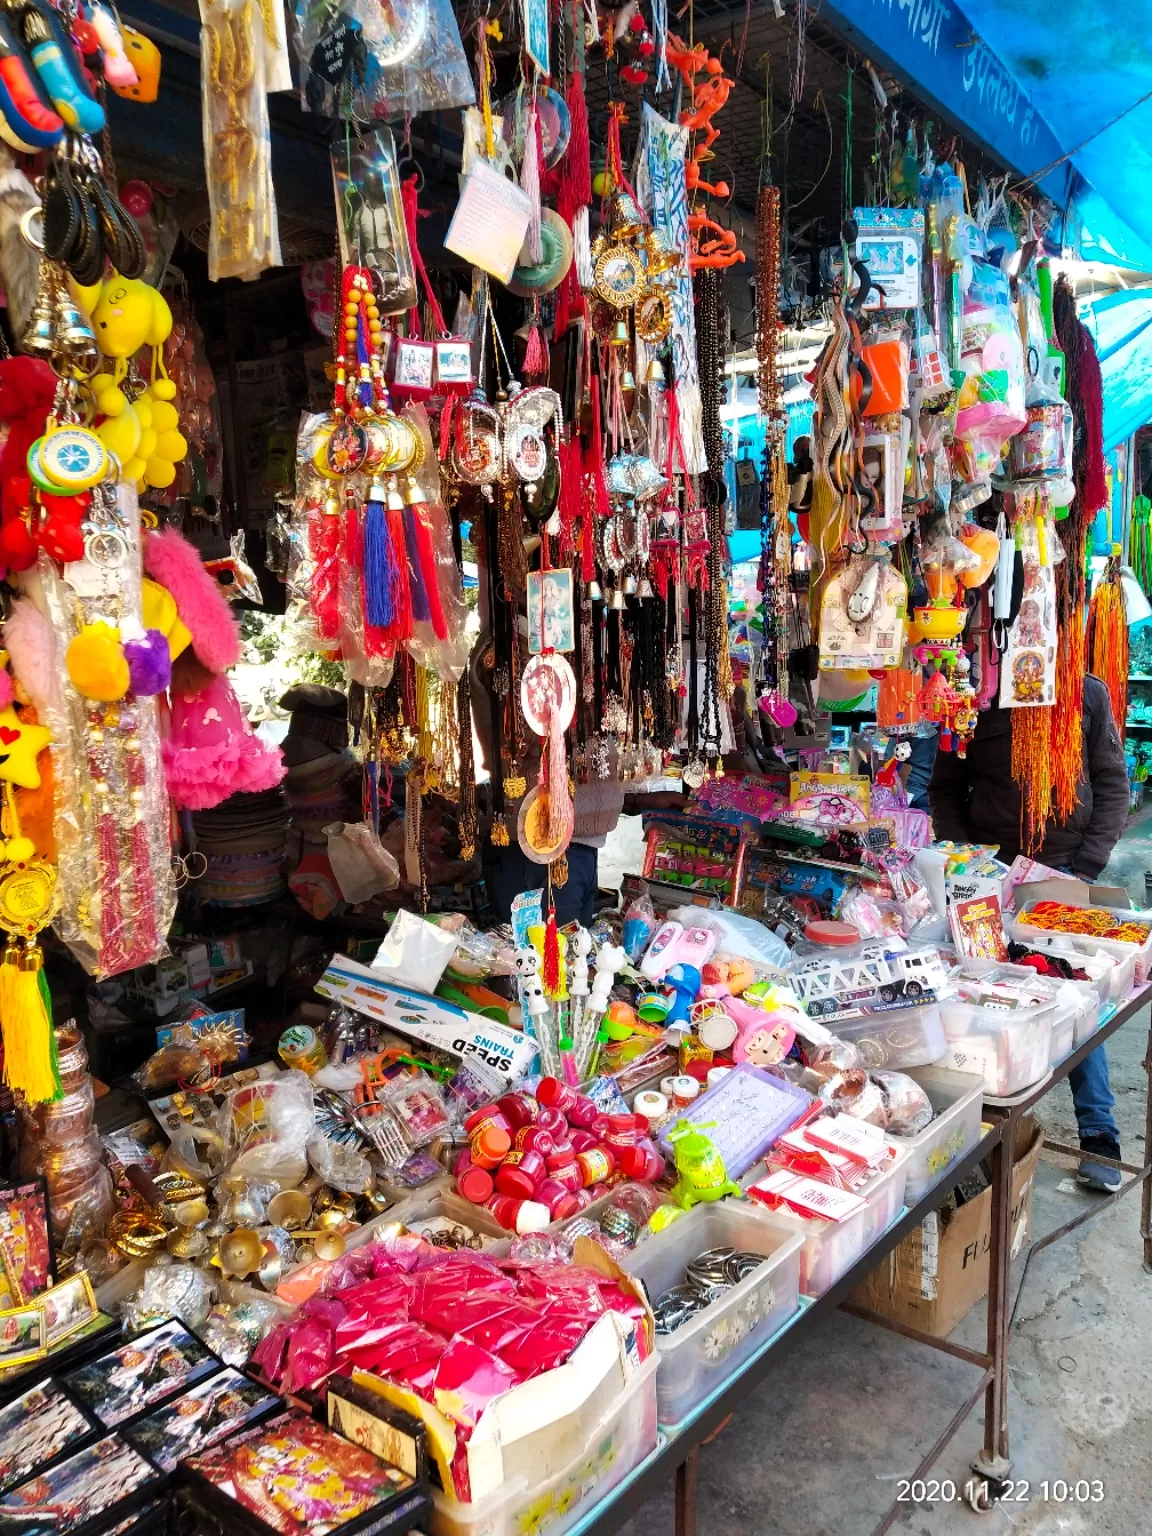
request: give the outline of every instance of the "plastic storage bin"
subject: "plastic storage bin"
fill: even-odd
[[[726,1377],[765,1344],[798,1307],[801,1237],[767,1226],[754,1203],[725,1201],[702,1205],[646,1241],[622,1262],[628,1273],[642,1281],[651,1302],[683,1280],[687,1265],[703,1251],[722,1246],[765,1254],[767,1262],[671,1334],[656,1339],[659,1366],[657,1392],[660,1424],[675,1427]]]
[[[1055,937],[1071,942],[1083,952],[1092,953],[1099,951],[1112,955],[1120,961],[1133,960],[1133,975],[1124,991],[1130,990],[1133,985],[1144,984],[1152,970],[1152,934],[1140,945],[1086,935],[1062,933],[1055,934],[1050,930],[1033,928],[1028,922],[1028,912],[1026,908],[1012,921],[1012,935],[1027,943],[1039,945],[1041,940]],[[1132,919],[1152,923],[1152,914],[1133,910],[1103,909],[1110,911],[1119,919]]]
[[[867,1066],[874,1070],[906,1070],[938,1061],[948,1048],[941,1021],[939,1003],[871,1013],[859,1018],[827,1021],[827,1027],[839,1037],[854,1044],[861,1053]]]
[[[433,1536],[561,1536],[642,1462],[657,1444],[656,1382],[658,1361],[654,1353],[638,1370],[622,1393],[574,1444],[572,1458],[562,1469],[544,1481],[533,1483],[522,1477],[510,1479],[486,1498],[474,1503],[462,1503],[438,1490],[430,1490],[434,1508],[428,1525]]]
[[[1049,1064],[1054,1067],[1075,1049],[1075,1027],[1077,1012],[1076,1007],[1059,1001],[1055,1004],[1049,1056]]]
[[[792,1211],[756,1204],[757,1216],[787,1234],[801,1236],[799,1285],[802,1294],[818,1297],[830,1288],[880,1236],[892,1223],[904,1203],[909,1153],[902,1147],[889,1166],[858,1192],[868,1201],[865,1208],[841,1223],[802,1217]]]
[[[1043,1078],[1049,1070],[1055,1004],[1047,1003],[1034,1008],[1000,1009],[982,1006],[958,998],[940,1004],[948,1051],[939,1064],[960,1072],[977,1073],[983,1077],[987,1096],[1010,1097]]]
[[[672,1113],[660,1131],[659,1146],[668,1158],[674,1158],[675,1146],[670,1136],[682,1120],[710,1128],[711,1138],[732,1179],[739,1179],[783,1132],[790,1128],[812,1104],[812,1098],[804,1089],[744,1061],[723,1076],[716,1086],[699,1097],[684,1111]]]
[[[938,1115],[923,1131],[912,1137],[891,1137],[908,1155],[904,1201],[910,1205],[918,1201],[949,1167],[978,1142],[980,1135],[984,1081],[982,1076],[938,1067],[913,1069],[909,1074],[923,1087]]]

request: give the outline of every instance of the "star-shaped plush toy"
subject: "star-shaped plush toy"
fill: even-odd
[[[51,733],[46,727],[22,723],[12,705],[0,710],[0,781],[8,781],[25,789],[38,789],[42,781],[36,763],[38,755],[51,741]]]

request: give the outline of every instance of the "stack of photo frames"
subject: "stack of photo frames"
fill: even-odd
[[[430,1509],[425,1431],[419,1421],[349,1383],[327,1425],[295,1409],[254,1379],[226,1365],[178,1320],[162,1323],[65,1371],[47,1371],[0,1407],[0,1536],[162,1536],[176,1508],[180,1527],[199,1536],[352,1536],[363,1531],[398,1536],[425,1524]]]
[[[112,1318],[100,1312],[88,1276],[80,1271],[59,1281],[52,1244],[47,1190],[42,1178],[0,1187],[0,1403],[13,1394],[34,1374],[49,1370],[57,1372],[81,1360],[116,1328]]]

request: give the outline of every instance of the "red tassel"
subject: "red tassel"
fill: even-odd
[[[553,998],[558,996],[560,988],[560,965],[559,940],[554,906],[550,906],[545,931],[543,955],[542,986],[546,996]]]
[[[395,564],[395,581],[392,594],[393,604],[393,622],[384,629],[384,635],[388,640],[399,643],[408,640],[413,635],[413,624],[410,587],[407,562],[402,553],[406,547],[402,508],[398,505],[388,505],[387,516],[389,533],[394,549],[401,553]]]
[[[529,332],[524,361],[524,374],[529,377],[546,377],[549,370],[549,354],[542,327],[538,320],[532,323]]]
[[[431,530],[431,509],[424,503],[414,503],[412,508],[420,575],[427,598],[430,620],[435,637],[439,640],[447,639],[447,625],[440,596]]]
[[[581,531],[581,579],[587,584],[595,580],[593,525],[593,519],[590,510],[586,510],[582,518]]]
[[[610,517],[612,511],[604,472],[602,419],[599,377],[593,377],[590,384],[592,418],[590,440],[587,452],[590,457],[588,472],[593,480],[595,513],[599,517]]]
[[[558,209],[570,225],[576,209],[590,205],[592,200],[589,129],[583,75],[574,70],[569,79],[567,100],[570,122],[570,132],[568,146],[560,167],[560,187],[558,195]]]

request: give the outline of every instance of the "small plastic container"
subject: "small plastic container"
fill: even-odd
[[[908,1152],[904,1202],[910,1205],[915,1204],[952,1164],[977,1143],[980,1137],[984,1083],[982,1076],[933,1066],[914,1069],[908,1074],[923,1088],[937,1113],[935,1119],[916,1136],[896,1136],[889,1132],[893,1140]]]
[[[594,1419],[586,1413],[577,1415],[568,1439],[572,1454],[563,1467],[546,1477],[510,1476],[490,1494],[472,1503],[463,1503],[437,1489],[430,1490],[433,1506],[428,1528],[432,1536],[521,1536],[525,1532],[547,1531],[547,1536],[563,1536],[655,1449],[657,1444],[656,1378],[658,1361],[655,1353],[638,1368],[625,1387]]]
[[[724,1161],[729,1177],[735,1180],[762,1157],[767,1148],[808,1109],[812,1101],[807,1091],[745,1062],[736,1067],[685,1110],[671,1114],[660,1132],[659,1147],[666,1157],[674,1159],[675,1143],[669,1138],[682,1121],[711,1128],[707,1131]]]
[[[840,1038],[855,1044],[870,1070],[904,1070],[937,1062],[947,1051],[947,1042],[942,1025],[939,1003],[881,1011],[857,1018],[827,1021],[827,1027]]]
[[[904,1204],[909,1152],[902,1147],[896,1157],[866,1185],[856,1191],[866,1200],[865,1208],[842,1223],[803,1217],[788,1209],[771,1209],[757,1202],[755,1209],[760,1219],[782,1231],[801,1236],[799,1285],[802,1294],[818,1297],[832,1286],[891,1224]]]
[[[795,1311],[798,1304],[801,1237],[769,1226],[750,1202],[724,1201],[701,1205],[645,1241],[623,1260],[625,1270],[643,1283],[650,1302],[683,1281],[687,1265],[703,1251],[721,1246],[764,1254],[768,1261],[670,1334],[655,1339],[660,1366],[656,1386],[661,1426],[678,1426],[695,1407],[748,1358],[759,1350]]]
[[[983,1006],[961,999],[951,999],[941,1003],[941,1014],[948,1045],[947,1052],[938,1064],[960,1072],[980,1074],[984,1080],[986,1095],[1000,1098],[1012,1097],[1045,1076],[1050,1068],[1052,1029],[1056,1011],[1054,1003],[1011,1009]]]

